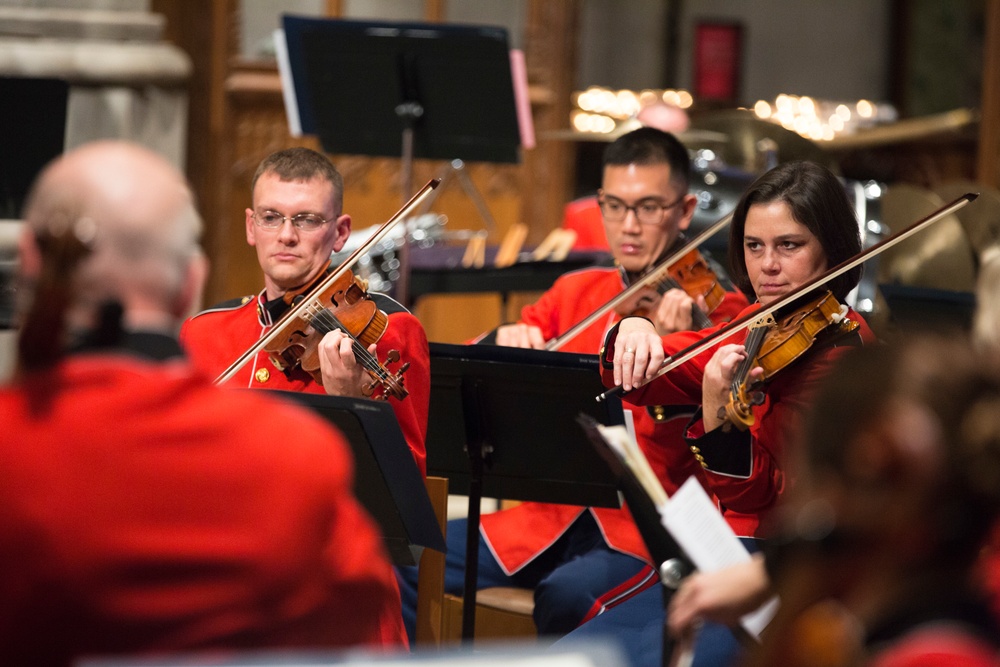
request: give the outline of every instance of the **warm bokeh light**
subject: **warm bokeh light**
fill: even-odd
[[[809,96],[783,93],[776,96],[775,101],[757,100],[751,108],[757,118],[780,125],[816,142],[833,140],[838,135],[852,132],[878,124],[895,121],[899,115],[891,104],[877,104],[865,99],[856,101],[824,100]],[[669,89],[614,90],[598,86],[593,86],[574,94],[576,109],[571,114],[571,125],[575,131],[606,134],[625,129],[641,109],[660,100],[686,110],[693,106],[694,98],[689,91]]]
[[[686,90],[668,90],[646,89],[637,92],[629,90],[613,90],[597,86],[593,86],[574,94],[576,110],[572,111],[570,120],[573,131],[606,134],[613,132],[623,124],[633,119],[641,109],[662,100],[667,103],[685,109],[690,108],[694,102],[692,95]]]
[[[763,100],[758,100],[754,106],[754,111],[757,116],[762,119],[768,119],[772,117],[772,112],[770,104]]]
[[[752,109],[758,118],[778,124],[805,137],[817,142],[834,140],[838,134],[855,132],[859,129],[869,127],[876,124],[895,121],[898,117],[895,108],[888,104],[875,104],[867,100],[860,100],[856,102],[833,101],[789,94],[778,94],[772,104],[764,100],[758,101]]]

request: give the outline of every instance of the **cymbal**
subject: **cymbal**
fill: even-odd
[[[888,249],[879,256],[879,282],[892,282],[910,286],[959,291],[972,291],[975,283],[975,261],[973,249],[959,220],[955,215],[949,215],[920,232]],[[913,185],[900,183],[888,187],[882,197],[881,208],[884,223],[894,232],[902,230],[943,206],[945,202],[936,194]]]
[[[779,125],[759,118],[751,111],[737,109],[707,112],[693,117],[691,123],[691,131],[705,131],[721,133],[727,136],[729,140],[720,150],[720,156],[726,163],[753,173],[763,172],[761,141],[768,140],[773,143],[779,163],[795,160],[810,160],[832,167],[834,163],[828,154],[816,143]]]
[[[1000,191],[971,181],[964,180],[945,183],[935,187],[933,191],[945,201],[951,201],[969,192],[979,193],[979,197],[969,205],[960,209],[956,214],[975,253],[979,257],[989,247],[1000,243]]]

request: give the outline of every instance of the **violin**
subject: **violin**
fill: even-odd
[[[826,291],[818,297],[810,299],[803,306],[777,320],[771,315],[759,319],[749,330],[745,344],[747,355],[738,367],[731,386],[730,399],[726,406],[720,410],[720,418],[724,418],[741,430],[745,430],[754,424],[753,406],[762,404],[764,400],[763,392],[758,389],[773,376],[803,355],[817,340],[820,334],[830,334],[832,325],[836,325],[837,333],[846,334],[856,330],[861,324],[845,317],[847,307],[840,304],[831,292]],[[764,370],[760,377],[750,379],[750,370],[758,367]]]
[[[381,338],[388,324],[387,315],[379,309],[367,291],[363,280],[345,270],[334,281],[324,285],[323,290],[315,290],[306,297],[292,293],[283,296],[288,304],[304,303],[295,317],[281,319],[281,333],[263,347],[275,367],[286,373],[298,367],[312,375],[316,382],[323,384],[318,351],[319,343],[325,334],[337,329],[343,331],[352,341],[352,349],[356,358],[371,378],[371,382],[362,387],[363,394],[370,398],[378,387],[383,388],[379,398],[386,399],[391,396],[401,400],[409,394],[403,385],[403,374],[411,364],[405,362],[394,375],[367,349]],[[389,350],[386,364],[398,362],[400,358],[398,350]]]
[[[278,322],[216,378],[215,383],[222,384],[232,377],[262,350],[267,350],[272,361],[278,368],[300,366],[320,382],[317,348],[324,334],[338,327],[352,337],[355,355],[372,378],[373,383],[362,389],[372,395],[380,385],[383,390],[380,398],[407,396],[402,384],[402,375],[410,364],[405,364],[393,375],[367,351],[367,347],[379,339],[387,326],[387,315],[379,311],[363,286],[348,269],[359,257],[385,238],[393,225],[407,216],[440,184],[440,179],[431,179],[410,200],[346,258],[342,264],[311,289],[307,295],[292,295],[293,304]],[[398,352],[390,352],[389,363],[398,362]]]
[[[643,386],[690,360],[716,344],[722,339],[748,328],[763,318],[787,308],[807,295],[816,291],[826,283],[862,264],[866,261],[905,240],[932,224],[959,210],[977,198],[978,193],[966,193],[917,222],[807,281],[796,289],[758,311],[746,315],[713,332],[698,342],[678,351],[664,359],[655,375],[636,386]],[[596,397],[597,402],[602,402],[614,396],[621,396],[626,393],[621,385],[604,392]]]
[[[650,285],[635,303],[624,302],[616,311],[623,316],[647,316],[658,298],[671,289],[683,289],[691,298],[704,297],[706,302],[706,310],[702,310],[697,304],[692,304],[692,320],[696,329],[705,329],[714,325],[708,317],[724,299],[726,292],[714,271],[696,247],[676,259],[675,263],[665,269],[649,272],[654,274],[650,281],[643,281]]]
[[[693,292],[692,296],[706,296],[706,302],[711,297],[714,303],[709,305],[710,313],[725,296],[725,290],[719,285],[717,278],[697,249],[703,242],[728,225],[732,218],[731,213],[723,217],[647,273],[633,284],[558,337],[549,341],[544,348],[550,351],[556,351],[585,330],[601,317],[614,309],[622,315],[621,309],[633,314],[636,309],[636,297],[651,289],[657,290],[661,295],[670,288],[688,283]],[[703,321],[708,323],[701,326],[702,319],[694,321],[701,329],[712,325],[706,316]],[[669,272],[679,264],[674,277]],[[718,284],[718,293],[711,285]],[[698,266],[699,257],[704,268]],[[706,279],[706,271],[712,275]],[[674,282],[668,286],[667,280]]]

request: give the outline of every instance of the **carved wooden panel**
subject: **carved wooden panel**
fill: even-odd
[[[191,3],[180,0],[153,0],[152,9],[168,15],[168,38],[191,54],[195,69],[190,95],[191,115],[188,170],[206,223],[205,245],[212,267],[204,301],[209,304],[259,290],[262,282],[253,250],[246,245],[243,212],[249,201],[249,183],[258,162],[270,151],[293,145],[318,147],[313,139],[292,139],[288,134],[274,64],[238,62],[240,0],[213,0],[208,3]],[[562,206],[571,194],[573,145],[539,138],[536,149],[525,152],[521,165],[468,164],[467,171],[499,227],[489,241],[498,244],[511,225],[522,222],[530,227],[528,243],[536,243],[561,222]],[[529,0],[526,15],[526,53],[536,134],[566,126],[575,67],[575,29],[578,0]],[[403,200],[400,159],[332,156],[345,177],[345,211],[353,216],[355,230],[378,224],[397,211]],[[532,296],[517,295],[501,316],[499,296],[456,296],[423,298],[415,308],[433,340],[459,342],[516,315],[521,304]],[[483,225],[478,210],[455,179],[438,197],[432,210],[448,216],[447,229],[481,229]],[[415,187],[440,174],[445,162],[416,160],[412,180]],[[426,0],[426,20],[440,20],[445,14],[445,0]],[[343,2],[327,0],[329,14],[342,13]]]

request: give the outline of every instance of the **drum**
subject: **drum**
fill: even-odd
[[[885,186],[875,181],[860,182],[848,179],[842,179],[849,199],[852,203],[859,226],[863,249],[871,248],[892,233],[883,221],[882,198],[885,191]],[[878,308],[878,287],[880,256],[868,260],[864,263],[862,276],[858,285],[847,297],[848,304],[858,312],[866,315],[873,314]]]
[[[711,149],[699,149],[692,154],[692,166],[689,192],[697,198],[697,203],[690,227],[686,233],[688,237],[696,236],[733,211],[745,189],[754,181],[756,175],[732,167],[719,158],[717,153]],[[717,262],[725,264],[727,255],[729,231],[727,226],[708,239],[702,246]]]
[[[405,228],[411,247],[429,247],[445,238],[446,216],[429,213],[396,224],[385,237],[358,258],[352,270],[356,275],[367,281],[369,291],[389,293],[394,283],[399,277],[400,262],[397,253],[403,242]],[[340,252],[331,254],[332,266],[339,266],[355,251],[370,240],[379,227],[370,227],[353,232]]]

